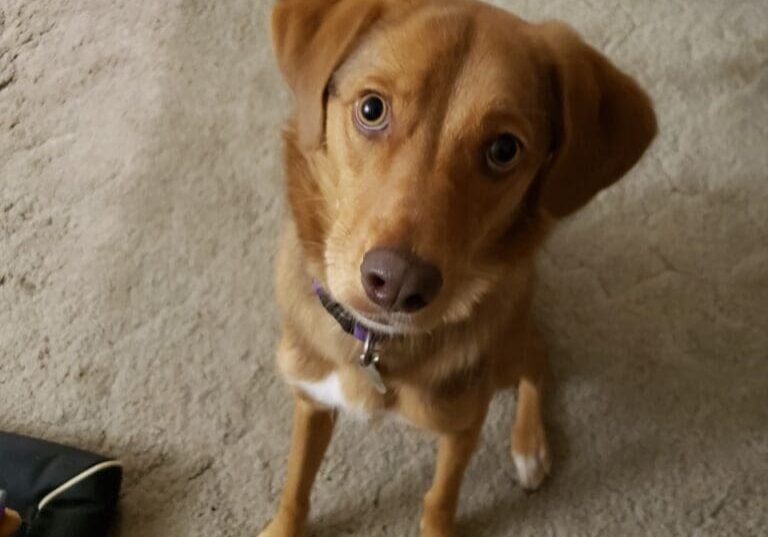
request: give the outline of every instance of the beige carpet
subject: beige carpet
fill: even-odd
[[[273,64],[267,31],[267,1],[0,0],[0,428],[79,445],[124,457],[127,471],[116,535],[142,537],[251,536],[267,521],[280,487],[289,432],[290,398],[271,366],[277,329],[270,269],[281,205],[278,130],[289,100]],[[656,100],[661,133],[644,162],[622,183],[560,229],[542,256],[537,310],[545,326],[559,387],[550,411],[556,470],[546,489],[528,497],[517,488],[507,450],[513,400],[504,396],[495,403],[480,450],[467,475],[461,514],[463,536],[755,536],[768,534],[768,17],[764,0],[740,1],[504,1],[526,18],[564,18],[641,81]],[[350,424],[340,429],[317,483],[311,536],[416,536],[419,497],[430,479],[433,447],[429,437],[394,424]]]

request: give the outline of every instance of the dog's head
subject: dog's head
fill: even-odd
[[[295,96],[295,112],[287,135],[288,197],[301,240],[334,296],[378,330],[419,331],[469,316],[473,306],[505,278],[527,224],[544,215],[557,218],[573,213],[602,189],[615,182],[635,164],[655,136],[656,124],[650,100],[637,84],[566,27],[557,23],[529,24],[508,13],[479,2],[455,0],[279,0],[273,14],[273,37],[278,63]]]

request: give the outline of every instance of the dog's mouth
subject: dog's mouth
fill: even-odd
[[[345,306],[348,312],[354,317],[357,322],[376,334],[388,336],[404,336],[417,334],[421,331],[415,326],[407,314],[364,314],[348,306]]]
[[[347,301],[339,301],[326,291],[323,285],[313,279],[312,286],[315,293],[326,311],[336,319],[348,333],[352,334],[359,338],[364,336],[357,331],[355,325],[377,336],[388,337],[401,337],[421,333],[425,331],[419,328],[414,322],[412,315],[396,312],[383,312],[361,311],[361,308],[353,306]]]

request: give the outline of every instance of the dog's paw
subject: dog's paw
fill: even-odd
[[[455,537],[455,530],[453,521],[439,516],[430,516],[429,514],[425,514],[422,518],[420,528],[421,528],[420,537]]]
[[[537,449],[529,453],[525,453],[512,449],[512,456],[517,472],[519,481],[523,489],[530,491],[537,490],[551,470],[551,464],[548,447],[543,442]]]
[[[274,523],[270,523],[265,529],[258,533],[256,537],[287,537],[287,534],[281,532],[281,530],[275,527]]]
[[[280,517],[277,517],[270,522],[268,526],[257,535],[257,537],[301,537],[303,533],[299,524],[291,523],[293,522]]]

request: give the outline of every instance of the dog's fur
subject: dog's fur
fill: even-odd
[[[422,536],[452,536],[461,477],[473,451],[491,398],[497,390],[516,386],[519,394],[510,447],[523,487],[537,488],[551,465],[541,412],[546,359],[529,317],[533,256],[554,222],[584,206],[597,192],[618,180],[637,162],[657,132],[651,101],[637,84],[561,23],[530,24],[492,6],[469,0],[279,0],[273,12],[273,39],[279,66],[295,96],[295,109],[283,136],[289,213],[282,237],[277,272],[277,293],[283,316],[283,334],[278,353],[278,366],[296,394],[293,437],[284,492],[276,516],[260,537],[289,537],[301,535],[308,514],[310,488],[331,436],[336,406],[345,405],[370,415],[391,411],[413,424],[441,435],[434,484],[424,499]],[[383,246],[408,250],[440,267],[444,286],[433,303],[413,314],[388,314],[367,299],[360,280],[360,264],[366,251]],[[313,278],[365,324],[398,335],[381,343],[384,378],[389,392],[380,396],[358,365],[360,343],[342,331],[311,290]],[[362,136],[352,120],[358,98],[369,89],[387,97],[393,114],[389,129],[377,136]],[[513,170],[501,175],[490,172],[483,157],[489,141],[503,131],[515,134],[523,146]],[[336,388],[332,398],[323,397],[315,383],[325,380],[324,390]]]

